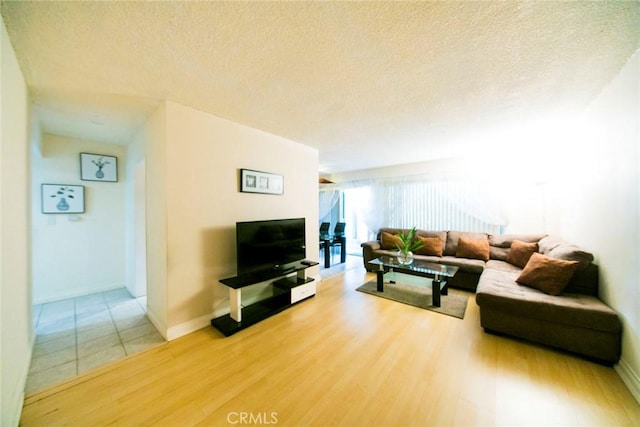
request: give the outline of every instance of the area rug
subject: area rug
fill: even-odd
[[[465,314],[469,294],[455,289],[449,289],[448,294],[441,296],[441,307],[436,307],[432,305],[432,297],[430,288],[416,286],[399,283],[391,284],[385,283],[384,288],[384,292],[377,292],[376,280],[371,280],[355,290],[376,296],[447,315],[463,319]]]

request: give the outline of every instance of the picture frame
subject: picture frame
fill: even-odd
[[[41,209],[43,214],[76,214],[85,212],[84,191],[84,186],[80,185],[58,184],[41,184]]]
[[[118,182],[118,178],[117,157],[105,155],[88,153],[80,153],[80,160],[81,180],[88,181]]]
[[[241,169],[240,180],[240,191],[247,193],[255,193],[277,195],[281,195],[284,193],[283,176],[277,174],[246,169]]]

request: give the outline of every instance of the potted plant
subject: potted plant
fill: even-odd
[[[423,242],[417,238],[416,233],[416,227],[414,227],[406,233],[401,232],[397,234],[398,242],[395,247],[398,249],[397,257],[399,263],[407,265],[413,263],[413,252],[420,249],[424,246]]]

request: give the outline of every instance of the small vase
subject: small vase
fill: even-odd
[[[399,263],[403,265],[408,265],[412,263],[413,261],[413,253],[410,251],[406,252],[406,253],[402,251],[398,251],[397,254],[397,258]]]
[[[66,200],[65,198],[61,198],[56,207],[59,211],[66,211],[69,209],[69,205]]]
[[[104,172],[100,169],[96,172],[95,176],[100,179],[104,178]]]

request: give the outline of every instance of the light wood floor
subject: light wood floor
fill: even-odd
[[[227,339],[210,327],[97,370],[26,398],[21,425],[127,425],[208,426],[252,424],[329,426],[518,425],[577,425],[640,426],[640,408],[612,368],[604,367],[579,358],[512,339],[485,334],[479,326],[479,312],[471,293],[464,321],[357,292],[355,288],[373,276],[358,268],[322,281],[317,296]]]

